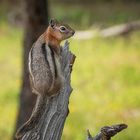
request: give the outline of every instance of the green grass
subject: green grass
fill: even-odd
[[[140,138],[140,118],[140,98],[139,94],[140,90],[140,40],[139,42],[140,32],[135,32],[126,38],[121,37],[104,39],[100,38],[95,38],[88,40],[78,40],[70,39],[70,48],[77,56],[72,75],[72,82],[73,92],[70,98],[70,113],[66,121],[63,136],[63,140],[84,140],[86,136],[86,129],[90,129],[93,135],[103,126],[119,123],[126,123],[129,125],[128,129],[115,137],[114,140],[121,140],[119,139],[130,140],[134,139],[137,140]],[[16,119],[18,103],[18,98],[21,82],[22,60],[21,62],[22,52],[22,47],[23,30],[10,26],[2,19],[0,19],[0,79],[0,139],[5,140],[10,140],[13,132]],[[99,12],[94,13],[92,20],[90,21],[91,16],[87,11],[83,11],[79,8],[74,7],[74,12],[69,12],[70,8],[66,9],[69,14],[70,19],[65,19],[68,21],[72,19],[71,23],[77,27],[81,21],[81,28],[87,28],[91,24],[93,20],[97,20],[99,22],[103,21],[102,23],[106,22],[106,25],[110,25],[116,23],[120,23],[132,19],[134,20],[138,18],[139,9],[129,5],[124,11],[126,12],[120,11],[118,16],[119,9],[121,10],[120,6],[115,14],[115,7],[112,13],[108,13],[106,6],[102,10],[102,6],[98,6],[98,11],[103,11],[97,16]],[[56,6],[56,9],[52,9],[52,16],[55,10],[61,11],[55,15],[60,19],[66,18],[61,10],[61,8]],[[133,7],[132,12],[128,9]],[[83,17],[85,17],[86,23]]]

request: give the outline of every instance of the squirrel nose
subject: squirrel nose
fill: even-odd
[[[75,33],[75,31],[72,31],[72,35],[76,34]]]

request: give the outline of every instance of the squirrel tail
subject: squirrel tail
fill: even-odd
[[[37,125],[39,121],[41,116],[42,116],[44,108],[45,108],[45,104],[47,101],[47,96],[39,95],[38,94],[37,102],[35,107],[33,111],[31,116],[28,121],[21,126],[17,131],[15,137],[18,139],[22,137],[23,137],[23,136],[26,132],[31,130],[32,129]]]

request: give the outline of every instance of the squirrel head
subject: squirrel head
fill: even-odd
[[[46,32],[46,37],[47,41],[51,42],[49,43],[54,43],[54,41],[57,42],[59,42],[60,45],[60,42],[64,40],[69,38],[74,35],[75,32],[69,25],[58,22],[56,19],[51,19],[49,23],[49,25]]]

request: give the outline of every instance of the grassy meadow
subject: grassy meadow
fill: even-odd
[[[137,31],[124,38],[125,37],[108,38],[104,39],[99,37],[86,40],[82,40],[70,39],[70,47],[77,57],[73,70],[72,77],[72,82],[73,92],[70,98],[70,113],[67,119],[64,131],[62,140],[85,140],[86,136],[86,130],[89,129],[93,135],[97,133],[100,128],[105,125],[109,125],[119,123],[124,123],[128,124],[129,128],[112,139],[115,140],[122,140],[120,139],[129,140],[138,140],[140,137],[140,133],[138,133],[140,130],[140,96],[140,32]],[[0,94],[0,140],[10,140],[14,129],[14,125],[16,120],[17,109],[18,105],[18,99],[20,88],[21,83],[22,61],[22,46],[23,30],[19,28],[11,26],[6,22],[1,21],[0,24]],[[126,19],[132,18],[133,15],[135,15],[134,11],[130,14],[125,16]],[[108,18],[108,25],[113,23],[113,18],[112,17],[110,22]],[[84,25],[85,29],[87,27]]]

